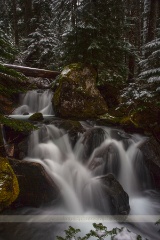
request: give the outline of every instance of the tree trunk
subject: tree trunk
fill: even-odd
[[[19,38],[18,25],[18,21],[17,12],[16,7],[17,9],[17,4],[16,0],[13,0],[13,17],[14,31],[15,45],[17,45],[18,47],[19,43]]]
[[[19,72],[23,73],[25,76],[36,77],[47,78],[51,78],[53,79],[61,73],[57,71],[44,70],[46,69],[31,68],[22,66],[8,64],[4,64],[5,67],[9,68],[14,69]]]
[[[150,7],[149,17],[148,30],[147,42],[149,42],[155,39],[156,35],[156,27],[158,15],[159,0],[151,0]]]
[[[31,32],[31,24],[32,10],[32,0],[25,0],[25,12],[24,16],[25,30],[25,36],[27,37]]]
[[[129,73],[128,74],[128,82],[133,82],[135,70],[135,56],[134,55],[130,55],[129,57],[128,64]]]

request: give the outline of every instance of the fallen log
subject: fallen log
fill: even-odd
[[[23,66],[8,64],[4,64],[2,65],[8,68],[16,70],[17,72],[21,72],[22,73],[26,76],[31,77],[36,77],[47,78],[51,78],[53,79],[61,73],[57,71],[52,71],[43,69],[33,68]]]

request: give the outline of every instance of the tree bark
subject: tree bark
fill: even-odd
[[[32,0],[25,0],[25,12],[24,16],[25,30],[25,35],[27,38],[28,34],[32,33],[31,32],[31,24],[32,10]]]
[[[158,12],[159,0],[151,0],[150,7],[149,18],[148,31],[147,42],[149,42],[155,39],[156,35],[156,27],[158,15]]]
[[[44,70],[46,69],[31,68],[22,66],[8,64],[4,64],[5,67],[9,68],[14,69],[19,72],[23,73],[25,76],[36,77],[47,78],[51,78],[53,79],[61,73],[57,71]]]
[[[17,12],[16,7],[17,9],[17,4],[16,0],[13,0],[13,17],[14,31],[15,45],[17,45],[18,47],[19,43],[19,38],[18,25],[18,21]]]

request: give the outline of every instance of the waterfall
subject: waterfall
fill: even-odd
[[[25,94],[21,94],[20,99],[20,104],[21,106],[14,110],[13,114],[16,115],[31,114],[35,113],[36,112],[40,112],[45,115],[52,115],[53,113],[52,102],[51,102],[53,95],[53,93],[49,90],[44,91],[42,90],[31,90],[33,91],[29,91]]]
[[[84,142],[85,133],[80,137],[73,150],[69,138],[66,132],[52,125],[43,125],[40,129],[33,132],[30,137],[27,160],[41,163],[49,175],[57,184],[61,190],[62,196],[65,203],[68,208],[68,212],[81,214],[85,212],[88,205],[89,210],[104,212],[109,212],[109,207],[104,199],[104,195],[101,182],[95,177],[109,173],[113,173],[117,179],[131,198],[137,196],[142,196],[142,192],[150,188],[150,181],[145,180],[150,178],[148,171],[144,172],[143,171],[142,156],[138,147],[143,142],[146,137],[135,135],[131,136],[128,142],[128,146],[126,146],[126,136],[119,138],[121,139],[112,138],[113,132],[118,134],[120,130],[110,129],[105,127],[101,128],[97,127],[93,129],[104,129],[105,134],[101,131],[102,136],[97,137],[97,143],[94,138],[94,148],[90,157],[84,161],[83,157],[85,149]],[[139,172],[143,172],[143,175],[143,179],[138,179]],[[93,162],[96,163],[94,169],[89,168]],[[98,160],[101,164],[96,164]],[[135,167],[136,164],[139,167]]]
[[[110,204],[104,192],[103,184],[99,177],[107,174],[112,173],[122,186],[124,190],[128,193],[131,207],[130,216],[131,220],[133,215],[155,215],[160,213],[159,202],[159,197],[156,191],[153,191],[149,172],[145,164],[143,154],[139,147],[147,138],[137,134],[127,134],[121,129],[99,126],[94,126],[88,122],[80,122],[82,126],[86,129],[87,132],[79,134],[79,138],[75,144],[71,144],[69,134],[65,131],[55,126],[54,123],[46,125],[44,124],[38,125],[39,129],[32,132],[29,138],[28,149],[28,155],[24,160],[40,163],[59,188],[60,189],[61,197],[56,205],[52,204],[46,208],[42,208],[38,210],[33,209],[29,210],[33,213],[42,215],[46,213],[59,215],[63,214],[72,215],[96,215],[111,214]],[[43,92],[34,90],[22,95],[20,100],[21,106],[14,111],[14,114],[20,115],[28,113],[40,112],[47,115],[53,114],[51,101],[52,97],[52,93],[48,90]],[[143,224],[135,223],[131,227],[146,237],[150,236],[152,240],[158,240],[159,238],[155,232],[155,228],[147,223]],[[135,237],[132,238],[128,237],[128,232],[124,230],[125,237],[118,236],[117,240],[126,239],[138,239]],[[40,237],[37,233],[33,232],[35,239],[42,240],[48,236]],[[81,226],[86,229],[90,230],[90,225],[84,224]],[[116,222],[114,227],[120,225]],[[42,231],[39,228],[37,232]]]

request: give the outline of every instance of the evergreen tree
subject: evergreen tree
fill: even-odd
[[[143,87],[142,91],[146,97],[143,99],[146,101],[151,101],[152,98],[157,99],[157,108],[160,104],[160,97],[159,99],[160,91],[159,83],[160,81],[160,14],[158,5],[160,4],[158,0],[154,1],[150,1],[148,19],[148,31],[147,35],[146,42],[143,46],[144,57],[143,58],[139,63],[141,70],[139,77],[139,81]]]
[[[21,131],[29,131],[33,129],[34,128],[32,124],[26,123],[22,121],[10,119],[4,116],[4,114],[9,113],[6,111],[8,107],[9,101],[14,99],[15,98],[15,94],[26,91],[26,83],[25,85],[27,78],[13,70],[7,68],[3,66],[3,63],[10,59],[13,59],[16,51],[14,46],[9,42],[6,36],[2,30],[0,30],[0,124],[5,124],[16,130]]]
[[[53,13],[52,9],[53,5],[53,1],[51,0],[44,1],[40,0],[34,0],[32,3],[32,17],[30,20],[31,24],[30,31],[28,29],[27,33],[29,33],[24,39],[23,43],[24,47],[23,48],[24,50],[22,55],[23,61],[26,65],[42,68],[42,67],[49,68],[54,65],[56,64],[56,56],[55,50],[57,46],[58,42],[55,32],[55,27],[53,23]]]
[[[140,62],[139,61],[140,72],[135,82],[128,85],[124,92],[124,98],[126,102],[129,106],[132,105],[137,108],[141,110],[146,109],[150,109],[153,111],[159,111],[160,101],[160,89],[159,85],[160,79],[160,12],[159,10],[160,6],[160,2],[155,0],[153,1],[149,0],[145,0],[144,3],[143,35],[143,39],[142,54]]]
[[[65,1],[57,1],[55,5],[55,12],[57,12],[58,20],[64,25],[63,30],[62,36],[63,42],[61,46],[61,51],[63,54],[63,61],[66,65],[72,62],[82,62],[91,64],[97,69],[100,81],[111,81],[120,79],[124,80],[126,71],[124,61],[124,44],[122,36],[123,36],[124,18],[124,6],[122,0],[115,0],[117,1],[110,0],[104,1],[100,0],[72,1]]]

